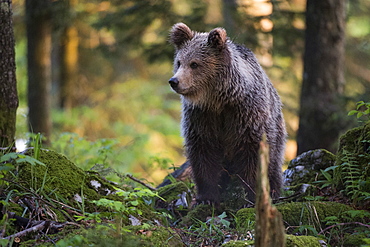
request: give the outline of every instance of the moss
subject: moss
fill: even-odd
[[[141,226],[131,226],[120,230],[111,228],[111,227],[103,225],[98,225],[94,227],[86,229],[77,229],[65,236],[55,244],[58,246],[114,246],[137,247],[137,246],[144,247],[154,246],[152,247],[172,246],[176,247],[184,246],[179,236],[174,231],[169,228],[161,227],[158,226],[145,229]],[[42,246],[56,246],[50,243]],[[23,245],[27,247],[31,245]]]
[[[208,216],[212,216],[214,213],[214,209],[212,206],[208,205],[201,204],[199,205],[198,205],[192,210],[182,219],[182,223],[188,226],[195,224],[199,220],[204,222]]]
[[[158,189],[157,191],[159,195],[160,196],[164,198],[168,203],[176,200],[179,199],[179,195],[183,193],[184,192],[188,191],[188,188],[184,182],[177,182],[165,186]]]
[[[141,237],[141,239],[148,240],[152,245],[153,246],[175,246],[173,247],[180,246],[184,246],[181,239],[180,238],[172,229],[163,227],[153,227],[150,229],[146,230],[142,230],[142,226],[138,226],[130,228],[133,229],[137,229],[132,231]]]
[[[338,217],[338,220],[343,221],[348,220],[348,216],[345,212],[354,209],[350,206],[334,202],[322,202],[316,201],[314,202],[294,202],[278,205],[276,206],[279,211],[282,215],[285,223],[289,226],[312,225],[318,227],[323,227],[325,223],[324,219],[330,216],[334,216]],[[251,221],[254,227],[255,215],[255,208],[245,208],[238,211],[236,215],[238,229],[247,228],[251,228]]]
[[[222,247],[250,247],[254,246],[254,242],[253,240],[243,241],[237,240],[239,241],[230,241],[222,245]]]
[[[40,193],[42,189],[53,198],[62,198],[72,203],[72,206],[78,206],[74,199],[76,195],[83,196],[86,201],[92,200],[96,200],[114,191],[115,189],[113,185],[95,174],[87,173],[78,167],[63,155],[50,150],[41,149],[39,160],[45,164],[45,166],[39,165],[32,165],[28,163],[23,163],[19,168],[19,182],[24,186]],[[25,153],[32,156],[32,148]]]
[[[370,237],[369,234],[361,233],[357,234],[348,235],[344,236],[344,241],[343,246],[350,247],[365,246],[365,245],[367,246],[365,241],[363,240]]]
[[[346,211],[353,210],[353,208],[347,205],[342,204],[334,202],[322,202],[316,201],[314,202],[294,202],[278,205],[277,208],[281,213],[283,217],[284,221],[288,226],[311,225],[318,227],[320,227],[322,223],[323,228],[325,223],[324,219],[329,216],[336,216],[339,220],[343,220],[345,215],[343,213]]]
[[[286,235],[286,247],[319,247],[323,246],[320,243],[318,238],[311,236],[300,236]],[[254,241],[249,240],[247,241],[231,241],[227,243],[222,245],[222,247],[249,247],[254,246]]]
[[[238,211],[235,216],[237,224],[236,229],[237,227],[238,231],[245,230],[249,230],[254,229],[255,223],[255,209],[253,208],[245,208]]]
[[[352,164],[357,166],[359,170],[363,171],[361,175],[363,181],[370,181],[370,120],[364,126],[358,127],[350,130],[340,137],[340,142],[336,160],[335,165],[339,166],[346,161],[350,161]],[[341,169],[337,169],[335,175],[336,180],[337,178],[338,188],[343,190],[345,187],[343,179],[345,173]],[[362,189],[360,190],[370,193],[370,183],[366,183]]]
[[[286,238],[286,247],[320,247],[322,246],[317,238],[312,236],[301,236],[287,235]]]

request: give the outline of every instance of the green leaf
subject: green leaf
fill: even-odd
[[[357,118],[361,118],[359,117],[363,116],[363,112],[360,112],[360,110],[357,114]]]
[[[222,214],[218,216],[220,219],[226,218],[227,216],[226,212],[223,212]]]
[[[338,166],[337,165],[335,166],[331,166],[325,169],[324,172],[327,172],[331,170],[335,170]]]
[[[18,158],[18,154],[16,153],[7,153],[9,154],[4,154],[6,155],[1,156],[0,161],[0,163],[8,161],[13,159],[17,159]]]
[[[365,102],[364,101],[360,101],[358,102],[357,103],[357,110],[364,105],[365,105]]]
[[[140,203],[136,200],[134,201],[129,202],[132,204],[130,205],[136,206],[140,205],[138,204]]]
[[[348,112],[348,116],[354,115],[355,114],[359,112],[356,110],[352,110]]]

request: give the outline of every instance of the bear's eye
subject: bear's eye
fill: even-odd
[[[199,65],[195,62],[192,62],[190,65],[190,66],[192,69],[196,69],[198,66]]]
[[[179,60],[177,63],[177,67],[180,67],[181,64]]]

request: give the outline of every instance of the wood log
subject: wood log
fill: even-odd
[[[256,201],[255,209],[256,213],[255,241],[255,247],[281,247],[285,246],[285,231],[282,219],[281,213],[272,205],[272,201],[270,195],[270,190],[268,173],[269,157],[268,145],[266,141],[266,135],[264,135],[260,147],[260,152],[258,166],[257,178]]]

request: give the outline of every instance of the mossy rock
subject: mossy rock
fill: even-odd
[[[230,241],[224,244],[222,244],[222,247],[254,247],[254,240],[247,240],[245,241],[239,240],[235,241]]]
[[[205,222],[208,216],[213,216],[215,212],[215,209],[210,205],[198,204],[195,208],[190,211],[189,212],[186,216],[182,218],[182,224],[184,224],[188,226],[195,224],[197,224],[199,220],[200,221]]]
[[[290,162],[287,169],[284,172],[284,186],[295,186],[303,184],[310,184],[318,180],[324,179],[323,175],[322,175],[320,170],[323,170],[329,167],[334,165],[336,159],[335,155],[328,151],[324,149],[319,149],[315,150],[308,151],[300,155],[291,161]]]
[[[236,227],[238,231],[245,230],[250,230],[254,229],[255,225],[255,216],[256,216],[254,208],[243,208],[238,211],[235,216],[237,225],[236,226]]]
[[[189,190],[185,183],[180,181],[181,182],[177,182],[158,188],[157,193],[158,191],[158,195],[165,199],[167,203],[174,202],[172,201],[178,200],[183,192],[188,192]]]
[[[318,228],[325,227],[325,223],[324,219],[330,216],[334,216],[338,218],[338,221],[342,222],[345,221],[346,216],[347,215],[343,213],[350,210],[353,210],[353,208],[347,205],[342,204],[334,202],[328,202],[315,201],[311,202],[293,202],[280,205],[277,205],[277,208],[282,215],[285,223],[288,226],[292,226],[309,225],[314,226]]]
[[[317,238],[312,236],[300,236],[286,235],[286,247],[322,247],[322,246],[319,241],[321,240]],[[254,240],[242,241],[238,240],[240,241],[231,241],[222,245],[222,247],[253,247],[254,245]]]
[[[361,172],[360,176],[362,181],[361,186],[359,189],[364,192],[370,193],[370,120],[364,126],[358,127],[350,130],[340,137],[340,141],[336,159],[335,164],[339,169],[335,169],[335,177],[338,183],[338,189],[342,190],[349,185],[344,183],[349,179],[342,179],[347,177],[345,169],[348,169],[348,167],[342,165],[345,163],[351,163],[351,171],[356,170]],[[354,179],[357,180],[358,178]]]
[[[23,163],[19,166],[18,175],[18,183],[26,188],[30,188],[38,194],[46,193],[50,198],[62,201],[71,206],[77,208],[84,204],[84,212],[92,212],[107,211],[107,207],[98,206],[90,201],[104,198],[109,200],[125,202],[125,198],[114,193],[117,189],[115,184],[104,179],[97,172],[87,172],[78,167],[65,156],[54,151],[41,149],[39,159],[37,159],[46,165],[32,165],[28,163]],[[145,204],[140,204],[136,207],[143,213],[143,217],[151,218],[155,217],[154,213],[150,206]],[[29,149],[24,153],[31,156],[33,155],[33,149]],[[58,221],[62,221],[65,219],[58,217]]]
[[[171,246],[177,247],[184,246],[179,236],[172,229],[158,226],[145,229],[141,226],[134,226],[126,227],[120,231],[118,229],[114,229],[106,225],[98,225],[86,229],[80,228],[70,232],[54,244],[50,243],[42,243],[43,239],[29,241],[22,243],[22,246],[89,246],[101,247],[110,246],[141,247],[156,247]],[[55,240],[61,237],[54,234],[54,236],[49,235],[49,238],[54,237]]]
[[[337,217],[339,221],[343,222],[345,219],[349,219],[348,214],[344,213],[354,209],[350,206],[334,202],[326,202],[314,201],[312,202],[294,202],[282,204],[276,206],[278,210],[282,215],[284,221],[287,226],[312,225],[316,227],[324,227],[325,219],[326,217],[333,216]],[[255,220],[255,208],[245,208],[240,210],[236,213],[237,225],[237,229],[254,228],[250,226]]]
[[[344,237],[343,247],[344,246],[349,247],[366,246],[367,242],[364,241],[364,239],[369,239],[370,241],[369,235],[370,237],[370,234],[360,233],[360,232],[356,234],[350,234],[352,235],[346,234]]]
[[[319,241],[321,240],[317,238],[312,236],[302,236],[286,235],[286,247],[322,247],[322,246]]]
[[[84,171],[78,167],[65,156],[54,151],[43,149],[41,149],[39,158],[38,160],[45,164],[45,166],[37,164],[35,166],[28,163],[22,163],[19,168],[18,175],[18,180],[20,184],[39,192],[42,190],[55,198],[62,198],[69,201],[75,206],[77,205],[77,201],[82,199],[82,194],[85,201],[97,200],[112,193],[116,190],[113,183],[110,183],[94,173],[89,173]],[[30,149],[25,152],[25,154],[32,156],[34,150]]]

